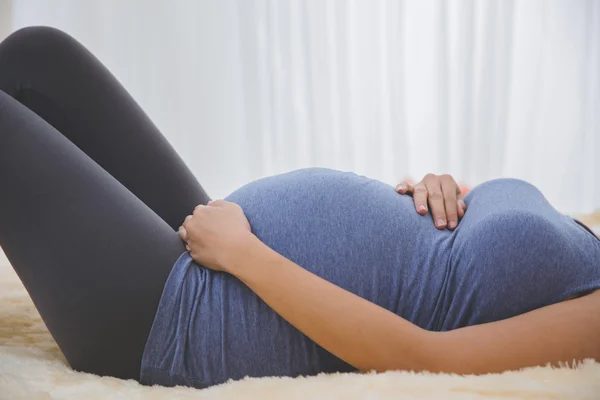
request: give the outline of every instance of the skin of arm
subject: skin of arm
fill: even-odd
[[[550,363],[557,365],[587,358],[600,359],[600,292],[541,308],[509,319],[442,332],[427,331],[384,309],[311,273],[267,247],[253,234],[230,256],[223,269],[240,279],[277,313],[318,344],[333,354],[362,371],[410,370],[467,374],[482,374]]]
[[[238,247],[227,262],[223,263],[225,271],[231,273],[243,282],[276,312],[308,337],[333,354],[362,371],[400,369],[426,370],[434,367],[433,361],[436,355],[432,348],[434,337],[433,333],[425,330],[401,318],[389,311],[331,283],[306,270],[269,248],[252,235],[246,243]]]

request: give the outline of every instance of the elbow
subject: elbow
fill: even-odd
[[[394,339],[394,342],[385,346],[380,346],[367,365],[356,366],[361,373],[395,371],[432,372],[441,372],[445,369],[443,363],[444,359],[440,353],[443,349],[442,336],[440,332],[427,331],[419,328],[414,334],[412,340],[408,341],[406,337],[399,336]]]
[[[464,363],[461,357],[456,355],[458,352],[455,346],[453,346],[447,332],[425,331],[423,342],[423,349],[421,357],[421,366],[420,371],[425,371],[433,373],[459,373],[457,366]]]
[[[419,357],[419,362],[415,363],[418,368],[412,369],[416,372],[444,373],[451,374],[470,374],[474,373],[474,366],[469,363],[469,353],[463,351],[464,347],[459,346],[454,335],[449,332],[424,331],[422,346],[422,350]]]

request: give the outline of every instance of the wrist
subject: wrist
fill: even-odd
[[[222,264],[225,271],[239,278],[242,273],[246,270],[250,260],[258,256],[267,246],[259,240],[255,235],[250,233],[238,242],[235,248],[228,252],[227,253],[224,258]]]

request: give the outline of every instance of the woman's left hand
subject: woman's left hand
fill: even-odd
[[[413,195],[415,207],[418,213],[422,215],[427,214],[429,204],[434,222],[436,227],[441,230],[447,228],[451,230],[456,228],[460,219],[464,216],[466,209],[466,205],[460,187],[456,182],[453,177],[447,174],[443,175],[437,175],[429,173],[422,180],[422,181],[414,185],[410,182],[406,180],[397,185],[396,191],[401,194],[409,194]]]
[[[194,209],[193,214],[186,217],[183,224],[179,229],[179,235],[186,243],[186,248],[197,263],[214,270],[225,271],[228,263],[227,258],[239,250],[241,246],[245,245],[252,236],[250,225],[241,207],[234,203],[223,200],[210,201],[207,205],[199,205]]]

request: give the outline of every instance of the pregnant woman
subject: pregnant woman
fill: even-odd
[[[68,35],[52,28],[32,27],[15,32],[0,45],[0,243],[68,362],[75,370],[138,380],[145,384],[208,386],[247,376],[294,376],[336,371],[423,370],[462,373],[486,373],[537,365],[600,357],[600,242],[585,226],[555,210],[534,186],[515,179],[492,180],[474,188],[462,202],[452,178],[429,175],[419,186],[396,192],[392,186],[351,173],[318,168],[299,170],[249,183],[223,200],[211,201],[177,154],[119,83],[90,53]]]

